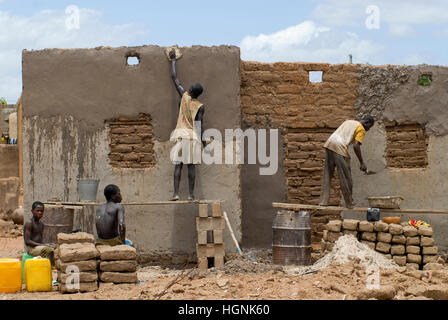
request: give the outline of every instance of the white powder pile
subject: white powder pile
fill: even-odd
[[[360,260],[360,264],[366,267],[380,268],[385,269],[397,268],[398,266],[394,261],[385,257],[381,254],[371,249],[367,245],[360,243],[353,235],[344,235],[337,240],[332,251],[315,263],[311,268],[315,270],[318,270],[326,267],[332,263],[342,264],[354,261],[358,258]]]

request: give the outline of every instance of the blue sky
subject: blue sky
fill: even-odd
[[[8,102],[15,103],[21,92],[21,50],[26,49],[93,47],[103,45],[117,46],[151,44],[165,46],[176,44],[181,46],[226,44],[240,46],[242,59],[267,62],[284,61],[297,61],[343,63],[348,61],[348,54],[353,54],[353,63],[388,64],[426,64],[448,65],[448,0],[394,0],[304,0],[300,1],[286,0],[267,1],[263,0],[191,1],[151,1],[135,0],[126,2],[111,0],[0,0],[0,93],[0,97],[6,97]],[[80,9],[80,29],[67,30],[65,23],[68,15],[65,11],[70,4]],[[370,5],[375,6],[375,19],[369,21],[379,22],[378,28],[368,28],[365,21],[372,17],[372,11],[365,12]]]

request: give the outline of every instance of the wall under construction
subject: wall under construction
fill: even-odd
[[[184,56],[178,63],[178,73],[185,87],[197,80],[205,86],[205,92],[201,98],[206,105],[205,127],[220,129],[279,129],[279,169],[274,176],[259,176],[259,165],[203,165],[198,167],[197,198],[225,199],[224,209],[229,215],[237,235],[245,247],[270,247],[272,243],[272,220],[276,212],[271,202],[286,202],[318,204],[324,157],[323,143],[344,120],[358,118],[365,114],[372,114],[378,122],[366,136],[362,149],[366,165],[378,174],[366,177],[360,172],[358,160],[351,150],[355,201],[361,206],[367,206],[367,196],[401,195],[405,198],[401,208],[426,209],[444,209],[448,207],[447,186],[444,180],[448,167],[443,160],[447,152],[447,139],[448,68],[428,66],[370,66],[349,64],[301,63],[264,63],[240,61],[238,47],[182,48]],[[57,197],[66,201],[77,201],[77,178],[97,178],[101,180],[100,191],[110,182],[121,186],[125,202],[166,200],[171,196],[173,167],[169,160],[170,143],[169,136],[176,123],[179,99],[170,78],[169,64],[162,48],[153,46],[130,48],[108,48],[65,50],[23,51],[24,159],[25,206],[29,207],[32,201]],[[129,236],[141,246],[141,251],[154,255],[194,252],[196,205],[174,207],[128,208],[127,215]],[[448,238],[444,237],[448,223],[444,215],[402,215],[402,220],[410,218],[423,219],[433,225],[435,241],[442,253],[448,249]],[[313,212],[313,243],[320,243],[326,223],[342,216],[333,212]],[[341,202],[338,181],[334,178],[330,204],[337,205]],[[310,82],[310,72],[322,71],[322,82]],[[130,66],[125,63],[128,56],[140,58],[140,65]],[[432,80],[428,87],[418,83],[423,74]],[[184,170],[181,189],[186,198],[187,178]],[[227,231],[225,237],[226,247],[232,250],[234,246]],[[343,217],[364,217],[365,213],[342,213]]]
[[[319,200],[324,158],[323,144],[333,131],[346,119],[358,119],[367,113],[373,115],[378,122],[367,134],[362,148],[364,159],[369,169],[378,172],[372,176],[364,176],[360,170],[357,158],[351,150],[355,202],[361,206],[368,206],[367,197],[374,196],[401,195],[405,198],[401,208],[426,209],[447,209],[448,203],[446,195],[448,188],[444,181],[448,168],[443,157],[447,153],[448,93],[446,86],[448,79],[448,68],[429,66],[398,67],[394,66],[371,66],[347,64],[337,65],[302,63],[281,63],[267,64],[255,62],[242,62],[241,72],[242,78],[241,100],[244,126],[258,128],[279,128],[282,136],[284,157],[278,154],[283,161],[283,178],[287,186],[287,193],[274,196],[286,198],[290,203],[317,204]],[[413,218],[425,220],[433,225],[436,242],[442,251],[448,250],[448,239],[444,231],[448,226],[446,216],[430,214],[402,214],[402,220]],[[314,212],[313,217],[313,243],[319,243],[325,223],[340,216],[325,212]],[[266,226],[247,229],[244,238],[250,244],[256,243],[267,248],[272,240],[272,232],[260,234],[257,230]],[[275,212],[269,209],[252,212],[249,205],[243,216],[257,216],[258,221],[264,221],[267,227]],[[335,178],[332,183],[331,205],[338,205],[340,201],[338,182]],[[322,83],[310,82],[309,71],[322,71]],[[431,82],[429,86],[419,85],[419,78],[423,75],[430,75]],[[272,190],[284,190],[284,186],[272,179],[268,188]],[[343,213],[344,216],[365,219],[365,213]],[[248,200],[243,189],[243,209]],[[243,169],[243,187],[245,182]]]
[[[101,179],[97,201],[105,201],[102,191],[107,184],[114,183],[121,188],[124,202],[167,201],[173,194],[173,167],[169,155],[172,145],[169,138],[176,125],[180,99],[171,80],[170,65],[163,48],[155,46],[63,50],[23,51],[23,62],[24,194],[25,207],[29,208],[32,202],[56,197],[64,201],[78,201],[77,178]],[[241,127],[240,92],[240,56],[238,47],[184,47],[182,59],[178,61],[178,76],[186,89],[196,81],[202,83],[204,90],[201,100],[206,106],[204,126],[222,131],[226,128],[237,128]],[[136,243],[140,253],[159,258],[176,255],[185,256],[194,253],[196,241],[195,218],[198,213],[197,205],[125,207],[128,237]],[[228,214],[238,239],[241,240],[240,169],[238,165],[206,165],[197,167],[196,197],[200,199],[224,200],[223,208]],[[186,200],[188,193],[188,175],[185,167],[181,182],[181,198]],[[139,58],[139,65],[128,65],[127,59],[130,55]],[[225,234],[226,248],[234,249],[230,235]]]

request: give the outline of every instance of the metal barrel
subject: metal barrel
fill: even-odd
[[[309,213],[305,211],[296,212],[294,211],[279,211],[273,222],[273,242],[272,246],[273,250],[273,260],[274,264],[283,265],[292,265],[307,266],[312,264],[311,251],[312,253],[311,238],[311,218]]]
[[[43,243],[57,243],[57,233],[71,233],[73,230],[74,213],[74,209],[70,209],[63,207],[65,206],[45,205],[44,215],[42,221],[44,225],[43,236]]]

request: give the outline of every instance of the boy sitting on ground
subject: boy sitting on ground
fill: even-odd
[[[33,217],[25,223],[24,228],[24,241],[25,249],[26,253],[32,256],[39,256],[43,258],[48,258],[53,261],[54,250],[57,246],[54,244],[43,244],[43,236],[44,224],[40,221],[44,214],[44,204],[38,201],[33,203],[31,212],[32,210]]]
[[[125,239],[126,230],[124,214],[124,209],[121,204],[122,198],[120,190],[117,185],[108,185],[104,190],[104,194],[108,203],[99,206],[96,212],[96,224],[98,239],[95,245],[105,245],[114,246],[126,244],[131,245],[130,241]]]

